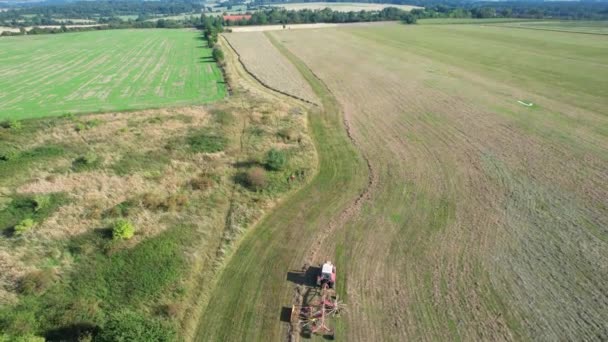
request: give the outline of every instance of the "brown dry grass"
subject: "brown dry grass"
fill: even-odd
[[[246,67],[253,74],[264,83],[273,88],[317,104],[318,100],[314,94],[309,84],[303,79],[294,66],[279,53],[261,33],[229,33],[224,35],[232,47],[237,50],[241,61]]]

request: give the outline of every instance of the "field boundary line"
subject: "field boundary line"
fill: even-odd
[[[319,108],[319,104],[313,102],[285,92],[271,86],[261,79],[248,69],[246,65],[242,60],[241,56],[236,49],[230,42],[227,38],[221,35],[222,40],[230,47],[237,57],[237,59],[245,71],[253,78],[262,85],[270,90],[278,93],[285,96],[310,104]]]

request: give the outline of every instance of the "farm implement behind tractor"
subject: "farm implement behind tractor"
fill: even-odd
[[[329,320],[334,317],[338,316],[344,309],[344,304],[340,302],[334,289],[336,278],[336,267],[329,261],[328,261],[320,267],[316,277],[316,286],[304,285],[304,289],[300,289],[302,297],[301,304],[293,305],[291,313],[291,324],[295,328],[303,335],[315,334],[333,337],[334,333],[333,329],[329,325]],[[303,271],[307,273],[307,266]]]

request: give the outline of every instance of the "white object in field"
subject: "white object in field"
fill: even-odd
[[[333,270],[333,264],[329,261],[325,263],[322,268],[322,273],[327,274],[332,274]]]
[[[529,107],[533,106],[533,103],[527,103],[523,101],[518,100],[517,102],[525,106]]]

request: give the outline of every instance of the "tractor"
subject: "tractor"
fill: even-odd
[[[327,261],[322,265],[320,273],[317,277],[317,285],[323,288],[326,284],[329,289],[334,288],[336,279],[336,267],[329,261]]]
[[[298,291],[303,296],[299,299],[299,303],[292,306],[291,315],[290,320],[293,328],[292,333],[300,333],[304,336],[311,334],[323,335],[327,338],[333,338],[334,330],[329,327],[329,319],[339,316],[344,309],[345,305],[338,300],[335,290],[336,272],[336,268],[331,261],[326,261],[316,273],[316,285],[311,284]],[[305,274],[309,266],[305,265],[302,272]]]

